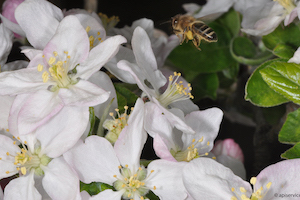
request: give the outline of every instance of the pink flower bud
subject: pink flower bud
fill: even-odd
[[[242,162],[244,162],[244,156],[242,151],[239,145],[232,139],[226,139],[224,140],[220,140],[216,141],[214,147],[211,152],[216,156],[222,155],[226,155],[239,160]]]
[[[2,15],[6,18],[12,22],[16,24],[18,24],[15,18],[15,12],[16,8],[25,0],[7,0],[3,3],[2,10]],[[19,35],[15,33],[15,37],[19,38],[22,36],[19,36]]]

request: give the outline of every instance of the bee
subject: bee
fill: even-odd
[[[208,42],[217,42],[217,36],[215,32],[200,19],[206,18],[206,16],[197,19],[189,15],[183,15],[179,14],[171,18],[172,26],[174,32],[180,40],[180,44],[182,44],[186,39],[187,43],[190,39],[199,51],[200,50],[199,46],[202,39]]]

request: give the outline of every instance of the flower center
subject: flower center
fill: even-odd
[[[169,80],[167,89],[165,90],[163,94],[162,94],[157,98],[161,104],[165,107],[166,107],[171,104],[171,103],[188,99],[192,99],[194,98],[190,92],[192,89],[190,84],[187,85],[187,87],[184,86],[182,81],[178,81],[178,80],[181,75],[181,73],[174,72],[174,76],[172,75],[169,76]]]
[[[128,106],[124,106],[125,112],[122,114],[119,113],[119,109],[115,109],[115,110],[117,114],[118,118],[116,118],[114,117],[114,113],[109,113],[109,115],[114,119],[108,119],[104,121],[103,126],[104,128],[108,130],[108,132],[105,137],[108,140],[112,143],[115,143],[119,136],[122,130],[127,124],[128,119],[130,115],[127,114]],[[130,109],[133,110],[133,108]]]
[[[101,42],[103,42],[102,38],[100,37],[100,33],[98,30],[97,33],[93,33],[95,32],[91,31],[91,27],[89,26],[86,27],[86,32],[87,32],[89,36],[90,48],[91,49],[96,46]]]
[[[180,162],[180,161],[184,161],[188,162],[196,158],[199,158],[201,156],[207,156],[208,154],[207,152],[203,154],[199,155],[198,149],[199,150],[205,148],[207,148],[209,146],[210,142],[207,142],[205,146],[204,146],[199,149],[194,146],[198,143],[204,142],[203,141],[203,137],[197,141],[194,138],[192,141],[191,145],[187,147],[188,148],[182,151],[182,150],[177,151],[173,149],[170,150],[171,153],[176,160]]]
[[[28,171],[34,170],[35,174],[39,176],[43,175],[44,173],[42,169],[41,170],[41,165],[46,166],[51,160],[52,159],[45,155],[40,155],[41,149],[40,147],[36,148],[35,148],[33,152],[28,149],[27,143],[25,140],[23,144],[21,142],[22,148],[20,148],[20,152],[17,152],[16,154],[8,152],[5,154],[9,157],[11,157],[14,159],[7,159],[7,161],[12,161],[16,167],[16,170],[10,171],[6,171],[6,175],[10,173],[14,174],[19,172],[20,175],[26,175]],[[13,144],[16,145],[17,141],[14,141]],[[20,141],[20,137],[16,138]]]
[[[109,18],[108,17],[106,14],[100,13],[99,12],[99,16],[102,22],[103,26],[104,27],[106,31],[110,30],[110,29],[115,27],[118,22],[120,21],[118,16],[113,16]]]
[[[235,196],[239,196],[241,200],[262,200],[269,190],[269,187],[270,189],[272,183],[270,182],[268,182],[265,187],[267,187],[266,188],[265,192],[263,187],[261,187],[252,193],[251,197],[249,199],[246,195],[246,191],[247,192],[245,188],[244,187],[240,187],[239,189],[242,194],[243,195],[238,195],[236,191],[235,188],[231,188],[231,191],[235,193],[237,195]],[[250,183],[254,186],[256,183],[256,177],[252,177],[250,180]],[[230,200],[239,200],[234,196],[230,198],[232,199]]]
[[[120,174],[121,172],[121,176],[119,179],[115,174],[114,177],[118,180],[114,182],[114,186],[116,190],[124,190],[123,197],[125,199],[131,199],[133,200],[135,196],[140,196],[138,197],[142,200],[144,199],[144,195],[146,195],[149,191],[151,189],[155,190],[156,189],[155,185],[153,188],[148,188],[145,184],[146,179],[150,176],[147,176],[147,171],[143,166],[138,169],[136,173],[133,173],[128,167],[128,165],[125,165],[125,167],[119,166]],[[151,173],[155,172],[152,169]]]
[[[43,70],[42,76],[44,84],[45,83],[49,81],[49,80],[55,82],[56,82],[56,87],[52,87],[50,91],[55,91],[60,88],[68,88],[69,85],[77,83],[77,79],[75,82],[70,76],[70,71],[69,73],[70,63],[70,58],[71,58],[67,51],[63,51],[65,52],[61,58],[55,50],[53,53],[53,57],[52,57],[47,61],[48,65],[47,69],[41,64],[40,63],[37,67],[38,71],[42,72]]]
[[[288,13],[291,13],[294,8],[296,8],[295,1],[293,0],[273,0],[276,1],[286,9]]]

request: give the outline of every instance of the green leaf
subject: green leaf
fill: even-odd
[[[150,190],[148,194],[146,196],[148,199],[153,200],[159,200],[159,197],[157,196]]]
[[[300,142],[297,143],[291,148],[286,151],[282,154],[281,155],[282,158],[287,159],[291,159],[300,158]]]
[[[270,107],[282,104],[283,103],[290,101],[283,96],[279,94],[269,87],[268,85],[263,79],[260,73],[260,71],[267,67],[274,62],[287,61],[283,59],[273,59],[275,60],[270,60],[264,63],[257,68],[250,77],[247,82],[245,90],[245,99],[249,101],[255,105],[263,107]]]
[[[114,85],[116,90],[118,102],[118,107],[121,113],[122,112],[124,111],[124,106],[128,106],[130,107],[134,106],[135,103],[138,96],[132,92],[133,91],[127,88],[129,88],[133,86],[134,85],[130,85],[121,83],[115,83]]]
[[[213,43],[209,43],[204,41],[200,44],[201,52],[191,42],[182,44],[174,49],[170,54],[168,58],[172,63],[174,65],[184,74],[186,80],[190,82],[201,73],[212,73],[220,71],[227,69],[231,66],[233,66],[236,62],[230,55],[229,47],[231,39],[231,34],[226,27],[223,26],[216,22],[214,22],[209,25],[216,33],[218,37],[218,41]]]
[[[297,110],[292,112],[288,114],[287,118],[279,133],[279,134],[278,138],[281,143],[294,144],[298,142],[300,142],[300,109]]]
[[[222,71],[224,76],[229,79],[236,79],[237,76],[239,71],[240,67],[239,63],[235,63],[231,66],[229,66],[229,68]]]
[[[284,26],[284,27],[280,25],[271,33],[262,37],[262,40],[265,45],[268,49],[273,51],[278,44],[283,44],[291,47],[295,50],[294,51],[300,46],[300,39],[299,34],[300,36],[300,30],[298,26],[296,24],[292,23],[288,25],[290,26]]]
[[[192,92],[193,96],[195,97],[195,101],[205,97],[208,97],[212,99],[216,99],[217,95],[217,92],[216,92],[219,86],[219,84],[218,77],[216,73],[211,73],[207,74],[201,74],[197,76],[191,84],[193,89]]]
[[[88,192],[91,196],[94,195],[95,195],[107,189],[113,189],[114,191],[114,187],[104,183],[98,182],[93,182],[89,184],[88,184],[81,182],[80,183],[80,191],[83,191],[84,190]]]
[[[288,45],[284,44],[278,44],[274,49],[273,51],[274,55],[275,55],[281,58],[290,59],[292,56],[293,58],[294,52],[295,54],[295,49]]]
[[[251,40],[245,37],[237,37],[232,40],[230,47],[230,52],[232,56],[237,62],[242,63],[248,65],[258,65],[272,57],[273,55],[272,53],[268,51],[260,52],[256,46],[255,46]]]
[[[230,10],[221,16],[217,21],[219,23],[223,25],[229,30],[233,37],[237,36],[238,35],[240,31],[241,19],[241,15],[233,9],[230,9]]]
[[[260,73],[265,82],[275,91],[283,96],[287,99],[291,100],[295,103],[300,104],[300,66],[299,64],[282,62],[274,62],[268,66],[260,71]]]

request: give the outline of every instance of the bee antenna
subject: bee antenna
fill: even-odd
[[[169,21],[165,21],[159,24],[160,25],[168,23],[171,23],[171,20],[167,20]]]

